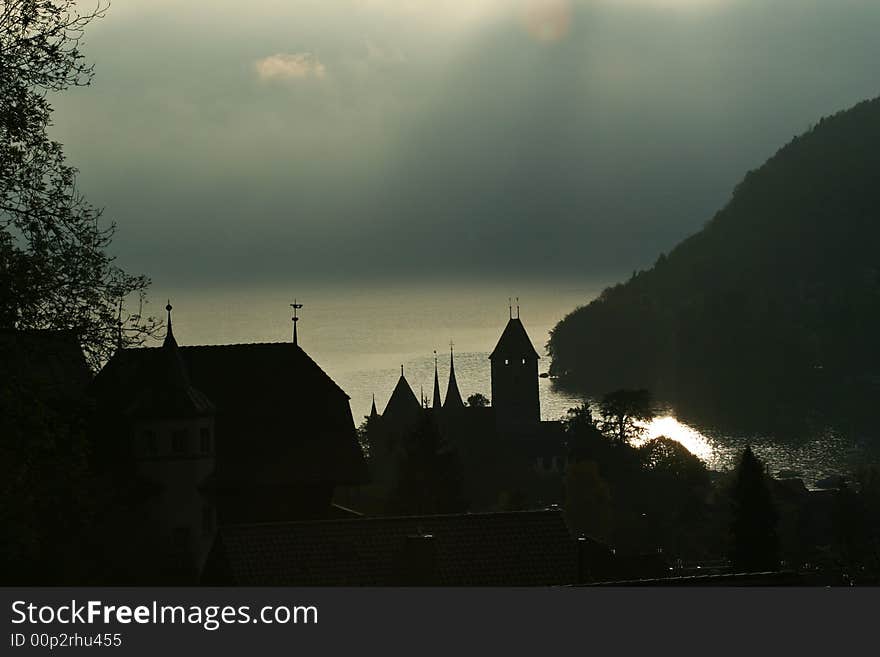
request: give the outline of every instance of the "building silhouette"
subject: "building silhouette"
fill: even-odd
[[[295,343],[262,343],[180,347],[173,334],[169,304],[166,337],[161,348],[118,349],[90,386],[98,407],[97,454],[105,471],[118,473],[123,481],[136,481],[140,491],[132,504],[150,520],[150,540],[186,573],[201,570],[219,524],[317,519],[333,515],[332,496],[337,487],[364,484],[369,473],[357,440],[347,394]],[[142,530],[126,526],[117,531],[121,538],[138,535]]]
[[[561,481],[566,465],[565,433],[560,421],[541,421],[538,367],[539,356],[530,339],[517,309],[516,317],[512,312],[490,357],[492,400],[489,406],[470,406],[465,404],[456,379],[454,351],[450,347],[449,374],[445,395],[442,399],[436,356],[431,402],[419,401],[401,369],[401,375],[381,415],[377,413],[374,404],[370,414],[371,469],[374,493],[380,498],[394,488],[396,474],[400,467],[401,445],[426,414],[443,437],[443,446],[457,450],[463,464],[472,510],[492,510],[500,508],[536,508],[561,501]],[[499,495],[507,496],[508,501],[499,501]]]

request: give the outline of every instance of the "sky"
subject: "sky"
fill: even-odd
[[[368,280],[606,279],[650,266],[659,255],[702,226],[725,203],[737,181],[821,117],[880,94],[880,1],[864,0],[447,0],[442,3],[407,0],[117,0],[86,34],[85,54],[97,66],[93,85],[56,95],[53,136],[64,143],[70,162],[80,169],[79,188],[118,225],[113,249],[123,267],[164,287],[272,283],[292,277],[337,281]]]

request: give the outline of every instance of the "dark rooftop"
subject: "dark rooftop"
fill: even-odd
[[[358,443],[347,395],[300,347],[290,343],[253,343],[228,345],[179,347],[179,352],[193,387],[203,393],[216,406],[216,477],[219,485],[245,483],[274,484],[321,482],[356,484],[366,480],[366,466]],[[92,389],[103,406],[120,410],[128,408],[143,388],[142,382],[163,354],[163,347],[120,350],[97,376]]]
[[[503,332],[495,348],[488,358],[492,359],[508,355],[517,358],[524,356],[532,356],[535,358],[540,358],[531,341],[520,319],[516,317],[510,319]]]
[[[436,583],[442,585],[481,586],[506,585],[538,586],[572,584],[577,576],[576,544],[569,533],[560,509],[534,511],[401,517],[380,517],[342,520],[221,526],[206,575],[208,583],[260,586],[380,586],[400,583],[400,556],[408,541],[415,537],[429,537],[435,551]]]

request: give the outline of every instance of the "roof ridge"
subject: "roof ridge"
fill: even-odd
[[[508,511],[490,511],[455,513],[422,515],[382,516],[364,516],[352,518],[330,518],[307,520],[294,520],[270,521],[222,525],[220,529],[227,529],[299,525],[312,525],[369,521],[412,520],[459,518],[476,518],[549,514],[562,514],[562,508],[557,506],[550,506],[545,508]]]

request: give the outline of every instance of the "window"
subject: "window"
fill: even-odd
[[[526,363],[526,360],[523,356],[521,363],[523,365],[527,364]]]
[[[184,453],[186,450],[187,429],[177,429],[172,434],[172,448],[175,453]]]
[[[200,427],[200,446],[202,454],[207,454],[211,452],[211,432],[209,427]]]
[[[509,365],[509,360],[507,359],[505,359],[504,362],[505,365]]]

